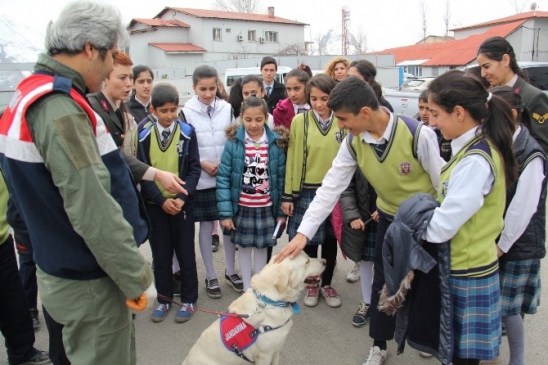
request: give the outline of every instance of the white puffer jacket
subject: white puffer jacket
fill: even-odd
[[[184,104],[183,110],[187,123],[191,124],[195,129],[197,137],[200,159],[202,162],[204,160],[219,163],[223,152],[226,141],[225,128],[234,121],[231,105],[225,101],[217,98],[214,104],[214,110],[211,119],[203,109],[203,104],[199,101],[196,95]],[[202,170],[200,178],[197,186],[197,190],[207,189],[216,187],[216,178],[209,175],[206,171]]]

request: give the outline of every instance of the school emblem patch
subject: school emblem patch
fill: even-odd
[[[399,166],[399,170],[400,174],[405,176],[411,174],[412,170],[412,166],[410,162],[407,161],[402,163]]]
[[[441,185],[441,191],[440,193],[443,198],[445,198],[447,194],[448,190],[448,181],[443,181]]]
[[[542,124],[548,120],[548,113],[541,115],[537,113],[532,113],[532,117],[540,124]]]
[[[342,138],[342,133],[339,131],[335,133],[335,139],[337,143],[342,143],[343,137]]]

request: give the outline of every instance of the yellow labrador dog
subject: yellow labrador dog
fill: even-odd
[[[262,271],[253,276],[251,282],[251,288],[230,304],[227,316],[217,320],[204,331],[185,359],[182,365],[244,365],[252,363],[256,365],[279,365],[279,354],[292,326],[291,316],[299,311],[297,301],[301,292],[305,287],[305,278],[312,276],[318,276],[325,270],[325,261],[321,259],[311,259],[302,251],[295,259],[286,258],[280,263],[274,264],[273,260],[264,267]],[[239,314],[247,318],[238,318]]]

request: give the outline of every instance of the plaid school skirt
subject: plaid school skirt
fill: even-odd
[[[194,197],[194,207],[193,211],[194,215],[194,222],[204,222],[215,221],[219,219],[217,209],[216,188],[209,188],[211,189],[196,190]]]
[[[289,240],[293,239],[297,235],[297,230],[303,219],[304,215],[310,204],[314,198],[317,189],[312,189],[308,188],[302,190],[300,198],[294,202],[294,209],[293,216],[289,218],[287,229]],[[330,222],[330,216],[328,216],[325,221],[321,224],[313,238],[309,241],[308,245],[321,245],[325,240],[326,236],[335,237],[335,234],[332,226]]]
[[[453,322],[455,342],[455,355],[462,359],[469,359],[490,360],[499,355],[499,348],[501,341],[500,283],[498,272],[487,277],[475,278],[450,276],[451,293],[453,304]]]
[[[364,245],[361,260],[366,261],[374,261],[374,252],[376,241],[378,223],[372,220],[368,224],[367,222],[366,231],[365,243]]]
[[[272,207],[260,207],[254,208],[243,206],[239,206],[233,221],[236,230],[230,231],[231,241],[236,244],[242,247],[254,247],[259,249],[276,245],[277,241],[272,238],[276,225],[276,221],[272,213]]]
[[[503,317],[520,314],[522,312],[529,314],[535,314],[540,303],[541,288],[540,269],[540,259],[529,259],[518,261],[505,261],[500,263],[501,308],[501,312]]]

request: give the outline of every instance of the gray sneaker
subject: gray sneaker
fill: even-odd
[[[210,279],[212,280],[205,279],[206,283],[206,292],[209,297],[215,299],[221,298],[222,294],[217,279]]]
[[[352,283],[357,282],[360,278],[360,265],[359,263],[355,263],[355,264],[351,271],[348,273],[346,278],[348,282]]]
[[[226,283],[232,287],[236,292],[241,293],[243,292],[243,282],[241,278],[238,274],[235,274],[228,276],[225,270],[225,279]]]
[[[51,364],[51,361],[49,357],[49,352],[45,351],[41,351],[37,350],[39,351],[25,362],[24,362],[19,365],[34,365]]]

